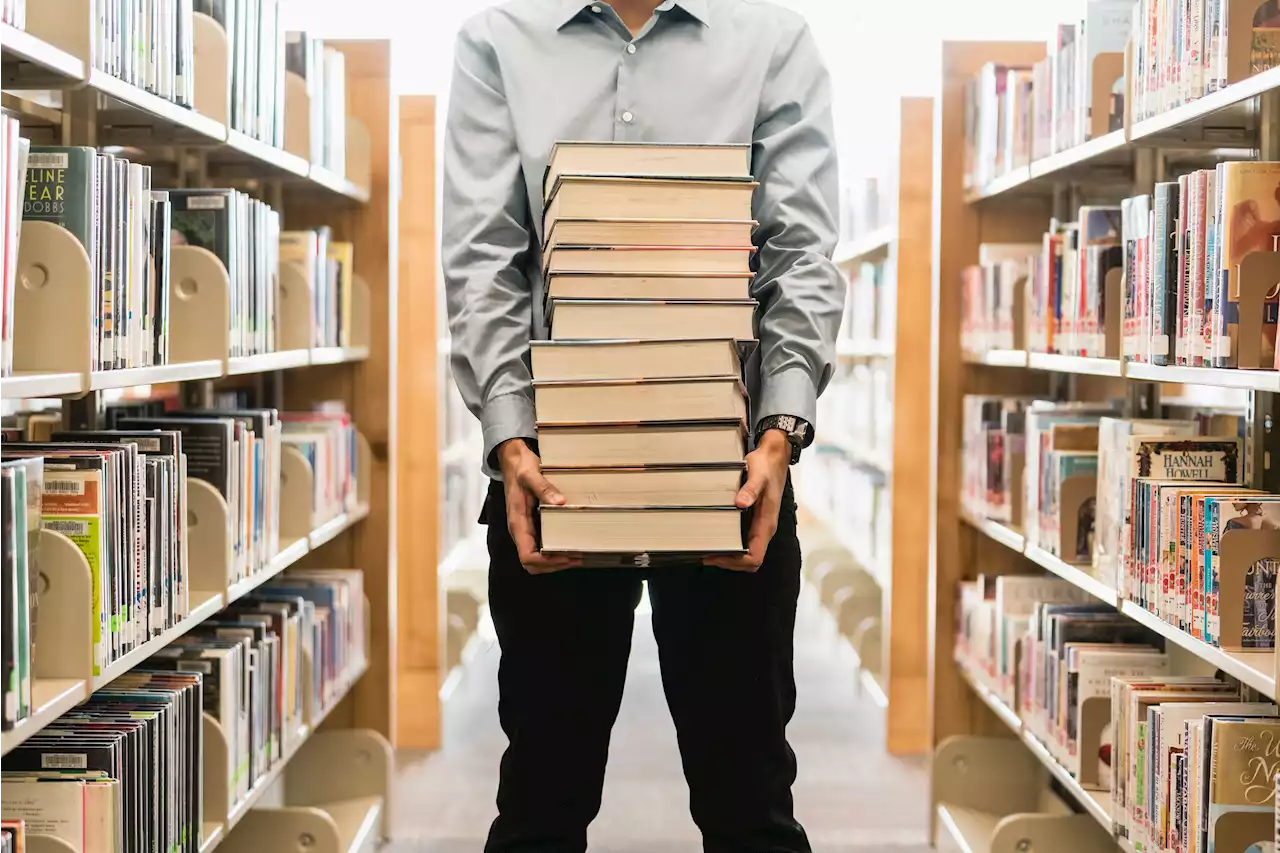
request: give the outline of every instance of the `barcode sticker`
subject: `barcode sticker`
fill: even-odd
[[[188,210],[205,210],[224,209],[226,205],[226,198],[222,195],[210,195],[208,196],[191,196],[186,199]]]
[[[69,167],[69,155],[64,152],[33,152],[28,154],[27,166],[28,170],[37,169],[64,169]]]
[[[51,479],[46,481],[45,486],[45,491],[53,494],[66,495],[85,495],[85,482],[82,480],[61,480]]]
[[[46,529],[68,536],[89,536],[90,528],[89,522],[66,519],[46,519],[45,524]],[[48,482],[45,487],[48,488]]]
[[[148,438],[136,437],[134,438],[126,438],[121,440],[135,444],[139,450],[146,452],[159,452],[162,450],[160,438]]]
[[[87,769],[87,754],[57,753],[46,753],[41,756],[41,765],[43,769]]]

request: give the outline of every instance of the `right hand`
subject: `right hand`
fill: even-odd
[[[534,513],[539,502],[563,506],[565,499],[542,474],[540,459],[521,438],[506,441],[498,447],[497,453],[504,484],[508,529],[517,549],[520,562],[530,574],[544,574],[581,566],[583,560],[564,556],[548,556],[538,551],[534,529]]]

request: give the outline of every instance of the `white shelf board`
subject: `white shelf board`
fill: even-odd
[[[89,87],[168,126],[185,129],[212,142],[226,141],[227,133],[225,126],[218,121],[129,84],[98,69],[93,69],[89,75]]]
[[[854,359],[861,358],[888,358],[893,356],[895,351],[892,343],[875,340],[856,340],[842,339],[837,341],[837,357]]]
[[[1031,561],[1064,579],[1098,599],[1114,607],[1118,607],[1120,602],[1117,592],[1089,573],[1090,567],[1068,563],[1044,549],[1034,546],[1028,546],[1025,551],[1025,556]]]
[[[91,687],[94,691],[105,686],[140,664],[157,651],[187,633],[222,609],[224,604],[223,594],[204,591],[191,591],[190,596],[190,604],[188,616],[159,635],[140,645],[118,660],[108,665],[99,676],[94,677]]]
[[[990,853],[991,845],[1000,817],[995,815],[988,814],[943,803],[937,806],[938,822],[943,830],[950,836],[956,848],[965,853]]]
[[[80,374],[70,373],[24,373],[0,379],[0,392],[4,399],[24,399],[78,395],[84,391],[84,379]]]
[[[1032,181],[1043,179],[1074,167],[1087,165],[1091,161],[1119,152],[1128,145],[1123,129],[1118,129],[1079,145],[1032,162],[1030,166],[1029,177]]]
[[[1025,537],[1020,531],[999,522],[977,516],[969,512],[962,510],[961,515],[962,520],[988,537],[1018,552],[1022,552],[1026,545]]]
[[[311,164],[309,171],[309,176],[311,180],[322,187],[353,200],[363,203],[367,203],[370,196],[369,190],[358,186],[345,178],[318,164]]]
[[[223,374],[223,363],[218,359],[149,367],[128,368],[102,371],[93,371],[90,375],[89,390],[102,390],[204,379],[220,378]]]
[[[267,568],[232,584],[228,590],[226,603],[229,604],[242,598],[277,576],[308,553],[309,545],[308,539],[302,538],[282,546],[279,552],[272,560]]]
[[[86,74],[85,65],[80,59],[53,46],[35,36],[7,24],[0,24],[0,52],[6,60],[13,59],[35,65],[54,76],[65,78],[68,83],[83,81]]]
[[[1197,124],[1214,113],[1241,103],[1256,96],[1280,87],[1280,68],[1272,68],[1225,87],[1218,91],[1158,115],[1133,123],[1130,129],[1130,141],[1138,142],[1170,134]]]
[[[1121,377],[1123,370],[1123,363],[1118,359],[1075,356],[1059,354],[1034,353],[1028,355],[1028,366],[1032,369],[1075,374],[1114,377]]]
[[[367,359],[369,354],[369,347],[319,347],[310,350],[310,364],[316,365],[333,364],[361,361]]]
[[[859,679],[863,690],[880,709],[887,710],[889,705],[888,697],[884,687],[876,675],[869,669],[862,667],[859,671]]]
[[[316,528],[309,536],[309,549],[315,550],[335,538],[343,532],[366,517],[369,513],[369,506],[365,503],[339,515]]]
[[[1231,652],[1214,647],[1165,622],[1160,618],[1133,602],[1125,601],[1120,608],[1122,613],[1230,676],[1272,698],[1276,698],[1275,651],[1253,651]]]
[[[1131,379],[1170,383],[1189,384],[1273,392],[1280,392],[1280,371],[1231,369],[1154,365],[1142,363],[1130,362],[1125,365],[1125,375]]]
[[[979,353],[966,353],[963,360],[969,364],[989,366],[1012,367],[1028,367],[1028,353],[1024,350],[993,349]]]
[[[1024,727],[1017,713],[992,691],[978,680],[961,661],[957,660],[957,667],[964,681],[1006,726],[1010,728],[1028,747],[1032,753],[1049,771],[1069,794],[1110,834],[1115,834],[1110,813],[1110,793],[1085,789],[1031,732]]]
[[[996,178],[986,185],[967,194],[966,199],[969,203],[992,198],[1015,189],[1031,180],[1031,171],[1029,165],[1015,168]]]
[[[846,266],[885,253],[896,239],[896,231],[894,227],[886,226],[867,233],[857,238],[841,242],[837,245],[832,258],[837,265]]]
[[[310,165],[306,159],[254,138],[240,131],[228,128],[226,132],[226,143],[227,147],[262,163],[299,177],[309,177]]]
[[[0,756],[8,753],[87,698],[86,682],[81,679],[34,679],[32,685],[32,709],[30,715],[10,730],[0,733]]]
[[[297,349],[256,355],[232,357],[228,359],[226,375],[240,375],[288,369],[305,366],[310,363],[311,352],[306,349]]]
[[[200,853],[208,853],[218,846],[223,839],[223,832],[222,825],[216,822],[205,821],[203,824],[202,841],[199,849]]]

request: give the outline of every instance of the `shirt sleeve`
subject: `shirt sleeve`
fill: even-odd
[[[760,302],[757,314],[761,362],[760,398],[756,407],[757,422],[771,415],[794,415],[816,426],[816,400],[833,373],[834,353],[847,287],[830,258],[837,242],[838,177],[830,79],[807,25],[800,25],[779,40],[768,72],[753,137],[753,171],[759,184],[752,206],[759,225],[754,239],[759,252],[753,295]]]
[[[494,448],[510,438],[535,438],[535,421],[528,356],[532,321],[532,285],[523,269],[533,240],[521,164],[511,117],[494,49],[484,34],[483,19],[476,19],[463,28],[457,40],[444,147],[442,261],[452,345],[451,362],[454,379],[468,408],[481,419],[485,465],[492,466]]]

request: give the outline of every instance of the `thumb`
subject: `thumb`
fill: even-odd
[[[740,489],[735,499],[735,506],[744,509],[749,508],[755,504],[766,487],[767,479],[762,471],[749,472],[748,480]]]
[[[540,502],[555,505],[565,504],[565,499],[539,471],[530,471],[522,477],[522,483],[526,489],[537,497]]]

